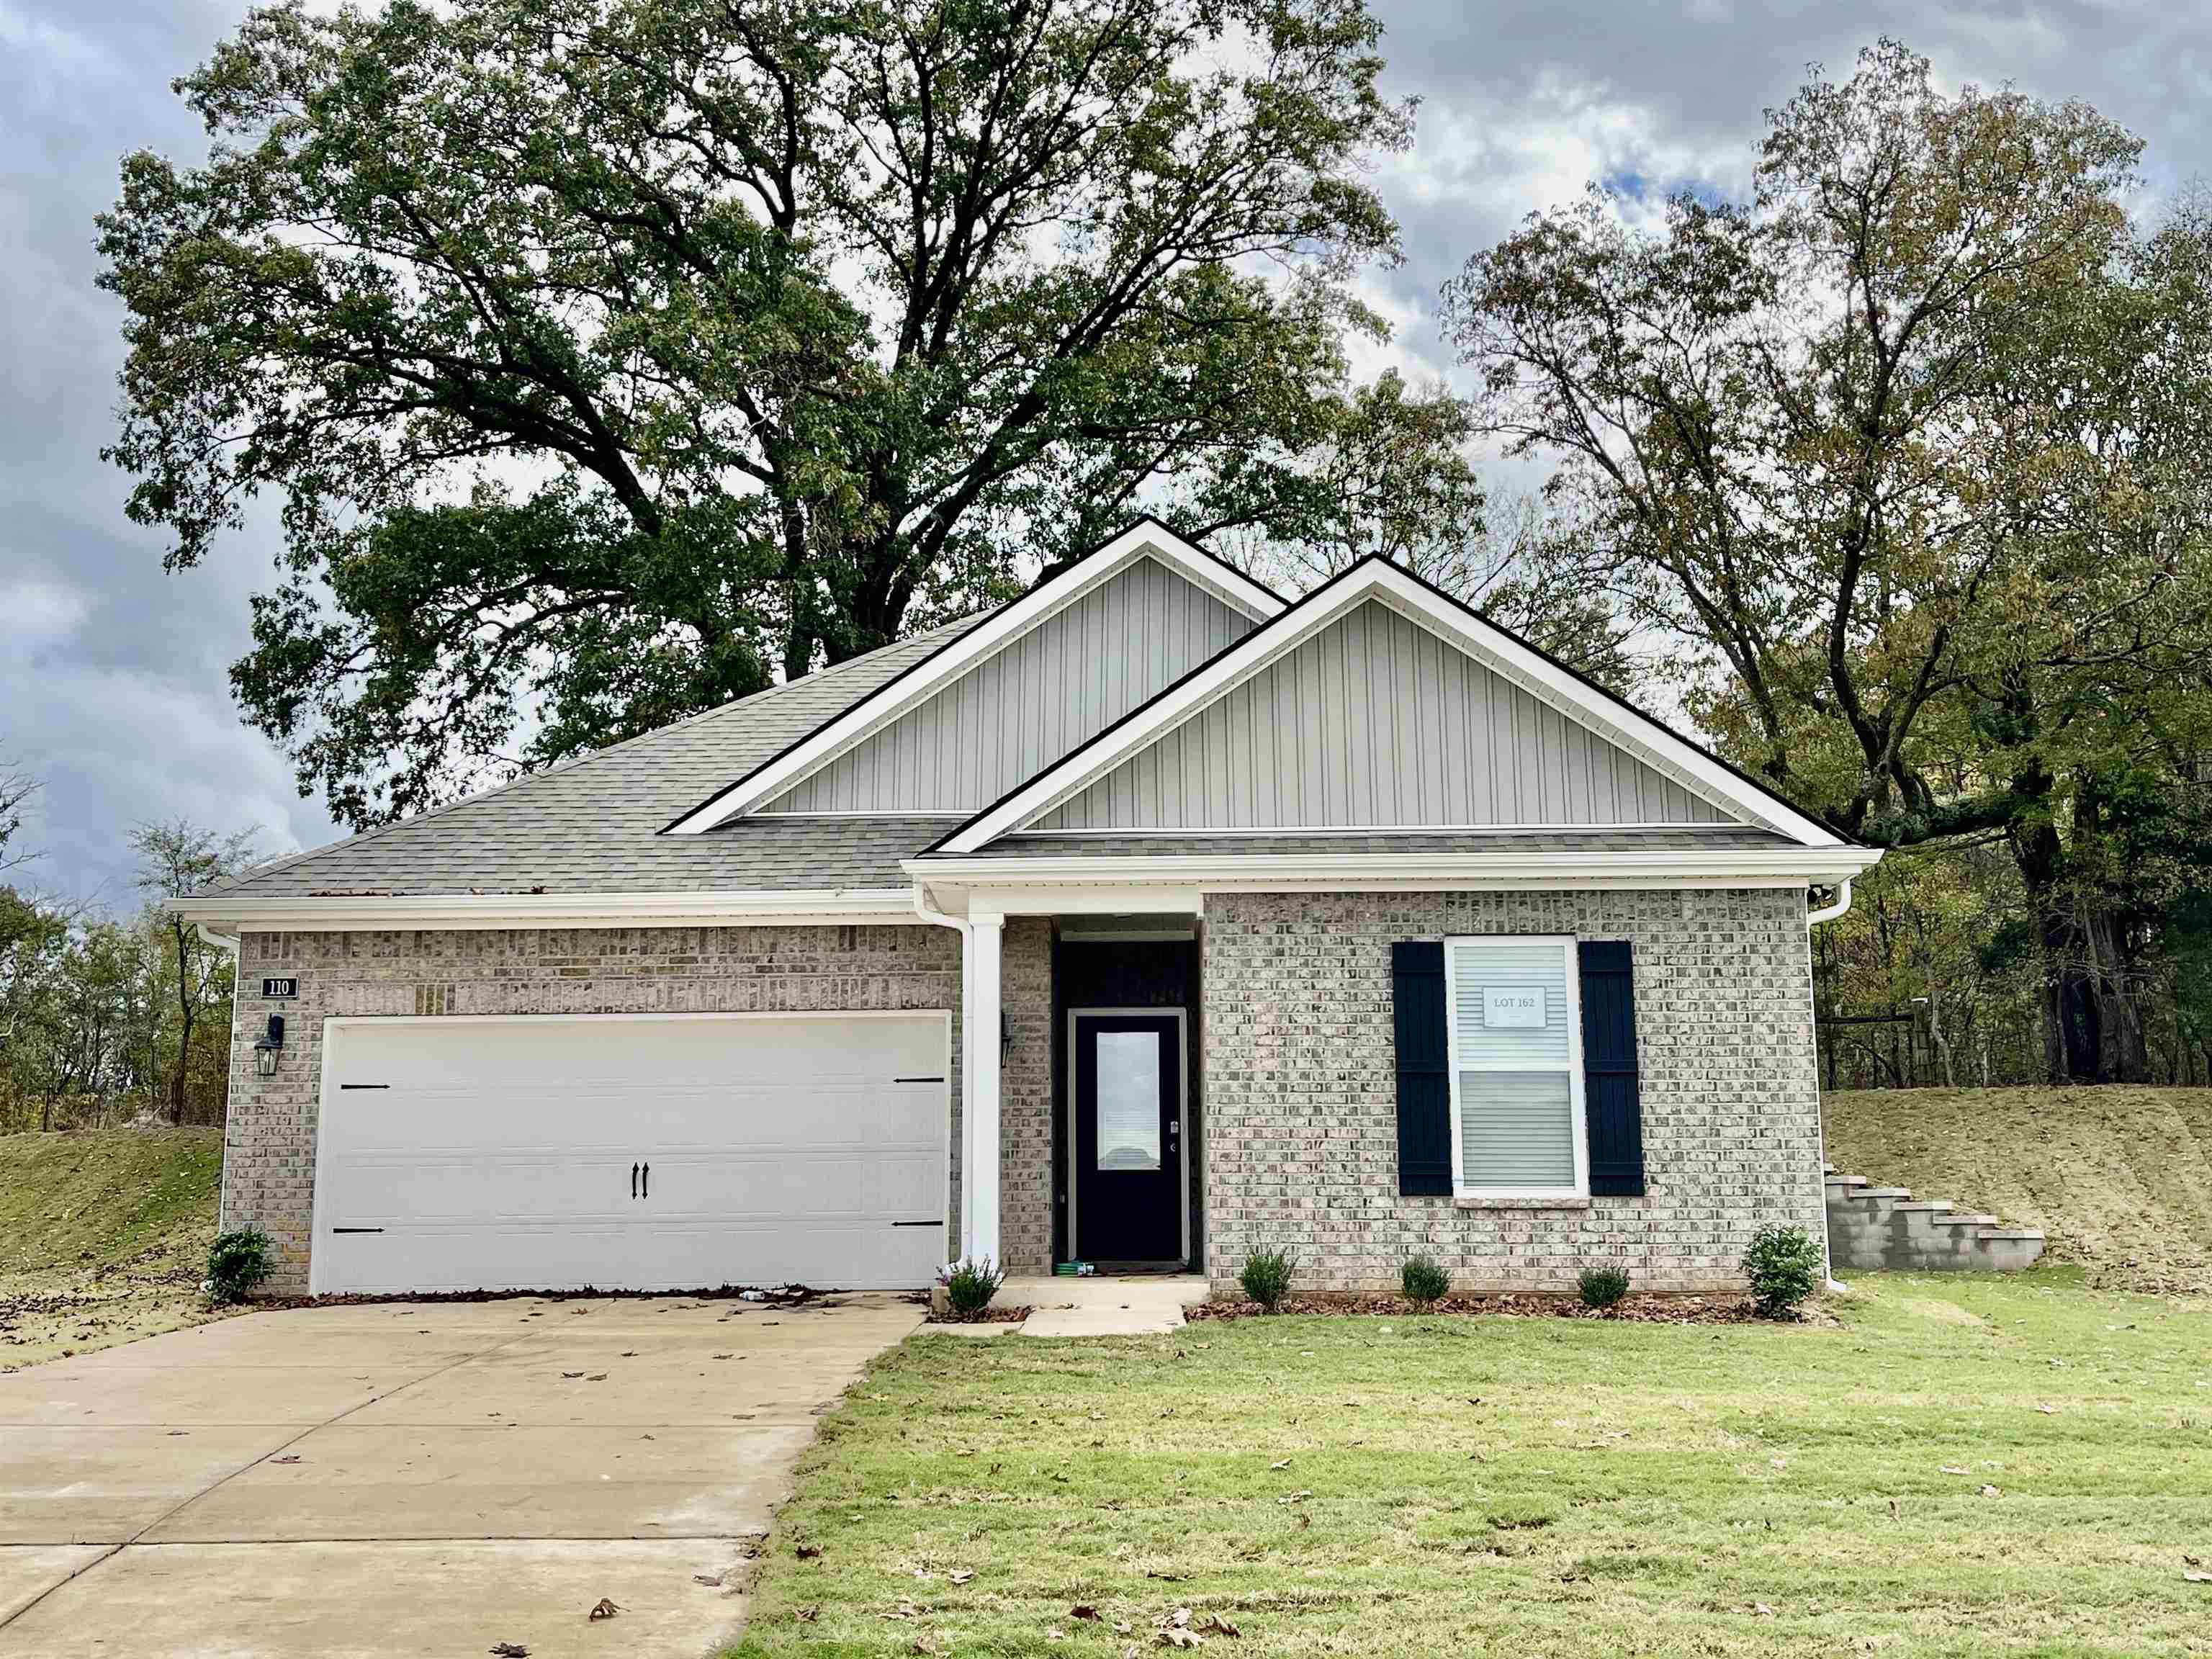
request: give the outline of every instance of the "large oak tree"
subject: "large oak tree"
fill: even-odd
[[[1692,707],[1738,757],[1842,830],[1893,847],[1991,837],[2010,848],[2033,907],[2046,975],[2047,1071],[2054,1077],[2140,1078],[2144,1063],[2138,963],[2177,871],[2207,845],[2204,757],[2212,732],[2212,500],[2202,460],[2212,435],[2211,238],[2196,215],[2139,231],[2125,210],[2138,144],[2091,108],[2000,90],[1938,91],[1923,58],[1885,41],[1842,83],[1815,79],[1770,115],[1752,200],[1738,205],[1686,193],[1650,216],[1601,195],[1542,215],[1471,261],[1446,295],[1453,333],[1483,380],[1482,423],[1558,466],[1551,488],[1598,529],[1628,606],[1686,644],[1682,665]]]
[[[343,817],[361,824],[432,803],[494,766],[537,766],[851,654],[1006,591],[1018,571],[1079,550],[1152,494],[1176,503],[1190,530],[1245,526],[1289,540],[1341,520],[1301,460],[1379,409],[1347,387],[1342,337],[1380,325],[1350,297],[1356,267],[1395,257],[1395,228],[1366,181],[1372,157],[1407,142],[1411,112],[1377,92],[1379,29],[1359,0],[394,0],[376,12],[263,9],[178,87],[214,137],[204,166],[134,154],[100,232],[108,283],[129,307],[119,462],[137,475],[130,511],[170,531],[172,566],[204,560],[263,491],[282,499],[285,572],[255,604],[255,648],[233,671],[241,702]]]

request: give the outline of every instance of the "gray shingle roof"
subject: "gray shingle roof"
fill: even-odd
[[[220,892],[221,896],[422,895],[515,892],[593,893],[895,887],[907,884],[898,864],[945,834],[954,822],[943,817],[744,819],[702,835],[660,836],[669,821],[742,776],[983,620],[980,615],[893,645],[457,803],[266,866]]]
[[[974,853],[950,855],[957,858],[1228,856],[1275,854],[1447,854],[1711,850],[1715,852],[1794,848],[1798,844],[1775,832],[1748,825],[1677,829],[1474,830],[1328,834],[1274,833],[1189,835],[1007,835]]]

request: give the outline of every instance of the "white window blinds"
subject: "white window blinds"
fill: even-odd
[[[1581,1116],[1580,1044],[1574,941],[1555,936],[1477,936],[1446,941],[1457,1188],[1467,1193],[1539,1198],[1577,1195],[1586,1190]]]

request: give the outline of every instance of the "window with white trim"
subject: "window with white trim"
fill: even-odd
[[[1589,1196],[1577,952],[1571,935],[1454,936],[1444,940],[1454,1188],[1462,1198],[1537,1202],[1583,1200]]]

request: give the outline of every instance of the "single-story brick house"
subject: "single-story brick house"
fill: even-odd
[[[284,1291],[672,1287],[796,1280],[856,1288],[917,1285],[963,1253],[1030,1270],[1068,1259],[1232,1277],[1255,1247],[1287,1246],[1316,1287],[1392,1285],[1406,1254],[1430,1253],[1465,1287],[1559,1288],[1601,1260],[1656,1290],[1729,1285],[1760,1223],[1824,1224],[1808,915],[1878,857],[1389,562],[1370,559],[1293,604],[1148,521],[1003,606],[473,798],[273,865],[178,907],[239,951],[223,1219],[272,1235]]]

